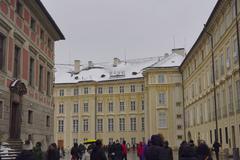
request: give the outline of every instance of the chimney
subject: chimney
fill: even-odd
[[[114,58],[113,61],[113,67],[115,67],[120,63],[120,59],[118,58]]]
[[[74,73],[79,73],[80,71],[80,60],[74,60]]]
[[[172,53],[174,53],[178,54],[182,56],[186,56],[185,49],[186,48],[174,48],[176,49],[172,49]]]
[[[92,61],[88,61],[88,68],[92,68],[93,66],[93,62]]]

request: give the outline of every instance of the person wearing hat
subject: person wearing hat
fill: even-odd
[[[34,154],[32,150],[33,149],[31,143],[30,145],[30,141],[28,140],[26,140],[24,145],[23,146],[23,151],[17,156],[16,160],[36,160]]]

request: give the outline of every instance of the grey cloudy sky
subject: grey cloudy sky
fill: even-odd
[[[124,59],[125,55],[129,59],[155,56],[159,56],[171,51],[174,46],[174,36],[175,38],[175,47],[185,47],[187,51],[190,49],[203,28],[217,0],[42,0],[42,1],[66,37],[66,41],[56,42],[56,63],[72,63],[74,59],[79,59],[84,63],[90,60],[97,62],[103,62],[111,60],[115,57]]]

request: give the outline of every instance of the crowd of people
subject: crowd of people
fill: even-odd
[[[86,147],[85,145],[81,144],[74,143],[74,144],[70,151],[71,155],[71,160],[127,160],[127,155],[130,148],[130,144],[127,144],[125,140],[121,143],[117,140],[114,142],[110,143],[106,146],[103,145],[101,140],[96,140],[96,142],[90,144]],[[173,153],[172,149],[169,145],[168,141],[165,141],[163,136],[160,134],[152,135],[147,144],[143,142],[139,142],[135,148],[134,144],[132,148],[137,154],[139,160],[173,160]],[[65,152],[63,148],[57,148],[56,143],[51,144],[46,152],[43,152],[41,148],[41,143],[37,142],[35,147],[31,147],[32,145],[27,140],[23,146],[23,151],[18,156],[15,160],[59,160],[65,156]],[[195,142],[191,140],[189,142],[183,141],[180,146],[178,152],[178,160],[212,160],[211,150],[204,141],[199,141],[197,146],[193,143]],[[216,140],[213,145],[213,149],[216,154],[216,159],[219,160],[219,149],[221,146]]]

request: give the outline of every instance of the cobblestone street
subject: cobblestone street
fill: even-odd
[[[138,160],[138,156],[137,158],[136,152],[129,152],[128,155],[128,160]],[[178,153],[176,150],[174,153],[174,160],[178,160],[178,155],[177,157]],[[223,156],[219,158],[221,159],[219,160],[232,160],[232,158],[227,158]],[[68,153],[68,156],[61,160],[71,160],[71,157]],[[212,152],[213,158],[213,160],[216,160],[215,156]]]

